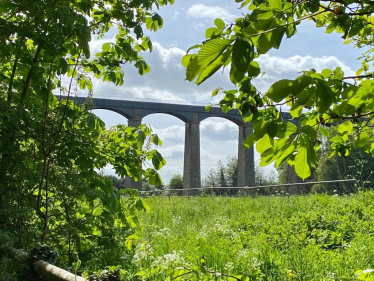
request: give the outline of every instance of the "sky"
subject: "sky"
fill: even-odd
[[[205,29],[214,26],[214,19],[220,17],[228,23],[232,22],[243,13],[247,13],[247,9],[238,9],[240,5],[233,0],[176,0],[174,5],[163,7],[157,12],[164,18],[164,27],[156,32],[144,31],[150,37],[153,43],[154,49],[152,53],[142,53],[143,57],[151,67],[151,72],[141,77],[134,66],[126,65],[125,70],[124,84],[120,86],[94,79],[94,97],[118,99],[130,99],[149,100],[153,99],[178,102],[206,104],[217,102],[222,96],[212,99],[211,94],[216,87],[227,89],[234,88],[229,79],[227,73],[218,72],[200,86],[185,80],[185,71],[180,61],[188,48],[205,40]],[[273,50],[257,59],[262,70],[266,74],[256,80],[254,84],[264,94],[271,84],[280,79],[289,79],[296,78],[300,71],[313,68],[319,71],[325,68],[333,68],[340,66],[346,75],[353,75],[360,65],[356,58],[362,53],[351,45],[343,45],[342,34],[325,34],[322,28],[317,29],[312,21],[307,21],[299,24],[297,33],[293,38],[283,40],[279,50]],[[238,144],[238,126],[229,121],[221,118],[209,118],[200,123],[200,144],[202,180],[210,169],[214,167],[219,160],[223,161],[230,155],[237,154]],[[154,114],[144,118],[142,123],[149,124],[162,140],[164,144],[158,149],[167,161],[167,165],[161,169],[160,173],[166,185],[174,174],[183,174],[184,132],[184,123],[176,117],[163,114]],[[127,119],[116,113],[104,110],[93,110],[105,122],[108,127],[118,124],[127,124]],[[96,53],[107,39],[94,40],[91,44],[91,52]],[[109,167],[104,172],[111,174],[115,172]],[[260,156],[256,154],[255,157],[257,162]]]

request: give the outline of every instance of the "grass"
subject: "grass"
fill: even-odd
[[[314,195],[303,197],[272,197],[242,198],[212,197],[190,198],[149,198],[145,201],[151,206],[151,213],[139,216],[142,228],[139,241],[135,249],[134,267],[141,272],[142,279],[151,280],[165,280],[172,279],[176,269],[182,266],[188,268],[203,264],[209,271],[230,274],[251,274],[254,270],[261,269],[261,280],[354,280],[355,270],[374,268],[374,193],[367,192],[349,196]],[[181,280],[192,280],[193,275],[187,273]],[[211,278],[198,280],[215,280],[219,274],[210,274]],[[222,274],[217,280],[228,280]]]

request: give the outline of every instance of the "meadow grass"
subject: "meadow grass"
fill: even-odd
[[[312,195],[308,196],[240,198],[219,197],[171,198],[147,198],[146,202],[151,206],[151,212],[140,216],[142,230],[139,234],[140,238],[135,250],[134,266],[143,273],[144,280],[163,280],[172,279],[176,268],[183,266],[189,268],[204,262],[209,270],[229,274],[251,274],[252,270],[260,269],[262,274],[261,280],[354,280],[355,270],[374,268],[374,192],[366,192],[357,195],[343,196]],[[181,280],[190,280],[191,276],[186,275]],[[222,275],[218,280],[227,280]]]

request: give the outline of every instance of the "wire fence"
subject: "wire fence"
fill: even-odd
[[[252,196],[261,195],[268,196],[272,195],[281,196],[288,196],[296,194],[307,194],[317,192],[332,194],[346,194],[357,193],[358,189],[356,182],[356,179],[346,179],[342,180],[320,181],[293,183],[270,185],[266,185],[238,187],[207,187],[184,189],[158,189],[145,191],[138,191],[142,197],[156,196],[167,197],[176,196],[180,197],[201,196],[208,196],[212,195],[221,196]]]

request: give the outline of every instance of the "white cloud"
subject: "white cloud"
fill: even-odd
[[[187,14],[192,17],[197,18],[206,18],[210,19],[221,18],[225,20],[227,20],[235,18],[236,17],[229,12],[227,7],[211,6],[207,6],[203,4],[195,4],[187,10]]]
[[[258,78],[254,80],[254,83],[261,92],[267,91],[271,84],[281,79],[294,79],[301,74],[300,71],[314,69],[319,72],[326,68],[333,69],[340,66],[346,75],[354,75],[354,71],[347,65],[336,57],[334,56],[324,56],[320,57],[304,56],[295,55],[295,56],[284,58],[276,56],[271,56],[267,54],[262,56],[257,59],[262,71],[266,73],[262,78]]]
[[[175,47],[169,48],[170,49],[164,48],[158,43],[157,42],[153,43],[154,49],[154,50],[160,58],[163,63],[163,67],[166,68],[170,67],[175,68],[175,67],[180,68],[184,68],[181,64],[181,59],[186,53],[185,51],[179,48]]]
[[[202,140],[207,141],[215,140],[216,141],[222,141],[237,140],[238,136],[238,126],[232,122],[221,118],[210,118],[203,121],[200,126],[200,133]]]
[[[182,142],[184,142],[184,137],[185,131],[184,126],[173,125],[165,128],[159,129],[157,129],[153,128],[154,133],[156,133],[161,139],[164,142],[168,140]]]
[[[162,147],[158,149],[159,151],[162,155],[167,161],[168,163],[168,159],[179,159],[183,158],[184,150],[184,145],[177,145],[170,147],[166,148],[162,148]]]

